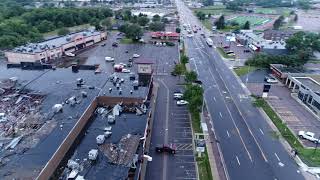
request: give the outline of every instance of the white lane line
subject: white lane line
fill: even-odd
[[[230,139],[230,135],[227,129],[226,133],[227,131],[227,135]]]
[[[216,98],[214,96],[213,98],[216,103]]]
[[[278,153],[274,153],[276,157],[278,160],[279,162],[280,160],[280,159],[277,154]]]
[[[264,132],[259,128],[260,131],[263,136],[264,134]]]
[[[222,118],[222,114],[223,113],[219,112],[220,117]]]
[[[240,162],[238,158],[238,156],[236,156],[237,161],[240,167]]]

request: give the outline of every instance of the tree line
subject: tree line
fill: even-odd
[[[38,41],[42,39],[42,33],[49,32],[53,30],[65,27],[70,27],[84,24],[89,23],[93,25],[99,24],[101,20],[113,16],[112,10],[105,8],[85,8],[81,9],[71,8],[50,8],[28,9],[23,8],[20,4],[14,3],[9,5],[8,7],[6,3],[0,3],[0,49],[10,48],[30,42],[34,42]]]
[[[289,52],[289,54],[287,55],[279,55],[275,56],[275,55],[260,54],[260,53],[249,59],[246,63],[248,65],[256,66],[261,67],[269,67],[270,64],[283,64],[288,66],[297,67],[302,66],[306,63],[312,58],[314,50],[315,51],[320,51],[320,35],[315,33],[303,32],[302,31],[296,33],[288,39],[286,41],[286,48]]]

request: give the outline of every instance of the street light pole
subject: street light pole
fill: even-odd
[[[319,134],[318,142],[317,142],[314,150],[313,155],[315,155],[318,145],[320,142],[319,143],[320,136]]]

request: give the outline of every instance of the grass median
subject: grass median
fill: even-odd
[[[270,106],[264,99],[255,97],[254,105],[263,109],[268,116],[272,121],[279,131],[284,139],[290,144],[291,148],[296,149],[298,152],[299,157],[309,166],[320,166],[320,149],[317,150],[313,149],[305,149],[297,138],[290,130],[287,126]]]
[[[257,69],[256,67],[250,66],[244,66],[240,67],[234,68],[235,73],[239,76],[242,76],[248,74],[248,73],[253,71]]]

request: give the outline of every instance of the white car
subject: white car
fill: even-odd
[[[176,96],[183,96],[183,93],[179,93],[177,92],[172,95]]]
[[[113,62],[114,60],[114,58],[112,57],[105,57],[105,61],[109,62]]]
[[[272,77],[266,77],[265,80],[267,83],[277,83],[278,82],[277,79],[276,79]]]
[[[192,36],[193,38],[193,34],[188,34],[187,37],[191,38]]]
[[[122,71],[122,73],[130,73],[130,70],[128,69],[123,68]]]
[[[133,58],[137,58],[141,56],[138,54],[133,54]]]
[[[239,47],[243,47],[243,45],[242,44],[238,44],[235,46]]]
[[[183,94],[174,94],[174,99],[179,100],[181,100],[183,98]]]
[[[179,100],[178,102],[177,100],[177,105],[180,106],[187,105],[189,103],[187,101],[183,100]]]
[[[303,139],[305,139],[315,143],[320,143],[320,140],[316,138],[315,137],[315,133],[311,132],[299,131],[298,134],[299,137]]]
[[[120,63],[118,64],[124,67],[127,67],[127,64],[123,63]]]

